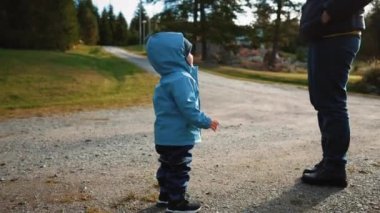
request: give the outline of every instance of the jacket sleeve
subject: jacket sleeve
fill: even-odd
[[[198,99],[196,92],[196,86],[194,80],[190,78],[185,77],[181,77],[176,80],[172,86],[172,94],[177,105],[180,111],[187,121],[198,128],[202,128],[206,129],[210,127],[211,123],[211,119],[202,112],[197,105],[199,104]]]
[[[324,7],[327,12],[330,16],[332,20],[338,20],[346,18],[351,16],[357,12],[361,10],[373,0],[329,0],[324,3]]]

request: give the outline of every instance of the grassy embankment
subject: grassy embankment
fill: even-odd
[[[0,118],[19,117],[34,115],[41,115],[90,109],[103,108],[117,108],[151,103],[151,98],[154,86],[158,79],[124,60],[115,57],[103,51],[98,47],[79,46],[75,49],[67,52],[11,50],[0,49]]]

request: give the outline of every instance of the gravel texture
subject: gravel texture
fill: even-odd
[[[200,77],[202,104],[203,110],[222,124],[217,133],[207,130],[203,131],[203,142],[194,149],[189,193],[192,198],[203,202],[203,212],[370,212],[380,212],[380,98],[349,95],[349,106],[352,134],[348,168],[349,186],[345,189],[309,186],[301,183],[299,179],[304,168],[313,165],[321,159],[321,152],[316,114],[309,102],[307,90],[293,86],[255,83],[228,79],[201,72]],[[125,109],[90,111],[50,117],[36,117],[8,120],[0,123],[0,212],[165,212],[154,207],[154,202],[158,195],[157,184],[154,177],[158,164],[153,141],[153,128],[154,114],[151,106]],[[130,54],[124,54],[123,57],[133,61]],[[108,46],[109,51],[122,51]]]

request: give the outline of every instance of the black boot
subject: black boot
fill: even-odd
[[[179,213],[183,212],[190,213],[195,213],[201,210],[201,206],[199,202],[190,202],[187,200],[183,200],[181,201],[174,202],[170,201],[167,209],[166,210],[167,213]]]
[[[324,186],[332,186],[341,187],[345,188],[347,185],[347,180],[345,168],[341,168],[333,169],[327,168],[324,166],[320,166],[315,172],[311,173],[304,173],[301,179],[305,183],[313,185]]]
[[[320,168],[323,166],[323,158],[320,162],[315,165],[313,166],[315,167],[304,169],[303,174],[307,173],[311,173],[315,172]]]
[[[160,208],[164,208],[168,206],[168,202],[169,198],[168,199],[168,194],[164,193],[160,193],[159,197],[156,203],[156,207]]]

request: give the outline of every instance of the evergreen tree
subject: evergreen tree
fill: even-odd
[[[61,50],[65,50],[69,49],[77,42],[78,38],[78,23],[76,15],[76,11],[73,0],[59,0],[54,2],[47,0],[39,0],[41,3],[32,2],[34,8],[36,12],[34,13],[37,19],[35,23],[34,23],[38,30],[35,34],[36,36],[35,48],[57,49]]]
[[[128,26],[126,21],[122,13],[120,12],[117,17],[116,20],[114,36],[114,43],[117,45],[125,45],[127,44],[128,34]]]
[[[78,7],[78,19],[80,27],[80,37],[83,42],[88,45],[96,45],[99,39],[98,22],[94,7],[91,0],[79,0]]]
[[[109,5],[108,10],[108,19],[112,35],[111,38],[112,36],[112,42],[110,43],[115,44],[116,37],[115,33],[116,27],[116,18],[114,13],[113,6],[111,5]]]
[[[113,36],[111,27],[108,16],[108,11],[104,8],[101,15],[99,23],[99,27],[100,43],[102,45],[111,45],[113,42]]]
[[[76,11],[73,0],[59,0],[55,1],[43,0],[36,0],[32,1],[24,0],[4,0],[2,4],[5,6],[0,9],[0,16],[2,16],[2,21],[0,21],[4,31],[0,37],[0,46],[10,48],[21,48],[44,49],[53,49],[66,50],[72,47],[78,40],[78,22],[76,16]]]
[[[141,2],[140,2],[137,7],[133,17],[129,28],[130,34],[130,40],[129,44],[139,44],[139,42],[144,42],[143,27],[145,27],[146,28],[147,26],[143,24],[144,19],[145,21],[149,20],[149,18],[146,11]],[[141,26],[140,23],[140,12],[141,14]],[[146,29],[145,30],[146,33]],[[140,34],[140,38],[139,36]],[[136,37],[137,35],[137,39]]]
[[[379,59],[380,57],[380,0],[376,0],[372,2],[373,9],[371,10],[366,18],[366,30],[364,30],[363,35],[361,50],[360,49],[359,55],[361,58],[370,59]]]
[[[271,0],[274,5],[273,10],[276,16],[273,33],[272,49],[272,53],[270,58],[269,59],[269,68],[274,68],[275,66],[276,60],[276,56],[279,50],[280,46],[280,40],[282,32],[281,33],[282,17],[284,14],[289,16],[289,11],[294,10],[296,10],[300,5],[301,4],[297,3],[292,2],[295,0]]]
[[[271,14],[273,13],[273,9],[267,0],[260,0],[253,6],[257,9],[254,12],[255,21],[252,24],[253,29],[250,34],[253,44],[258,47],[261,44],[265,44],[269,43],[273,40],[272,37],[273,26],[271,23]]]
[[[236,27],[233,21],[236,17],[235,13],[242,12],[242,6],[245,5],[250,6],[249,1],[233,0],[220,1],[214,0],[185,0],[181,1],[167,0],[145,0],[149,3],[155,3],[161,1],[163,1],[165,5],[164,10],[161,14],[160,24],[165,26],[171,30],[179,31],[185,33],[187,37],[191,36],[194,44],[198,37],[200,37],[202,45],[202,60],[207,60],[208,53],[207,52],[207,42],[210,41],[220,44],[228,44],[233,40],[235,35],[238,34],[240,29]]]

